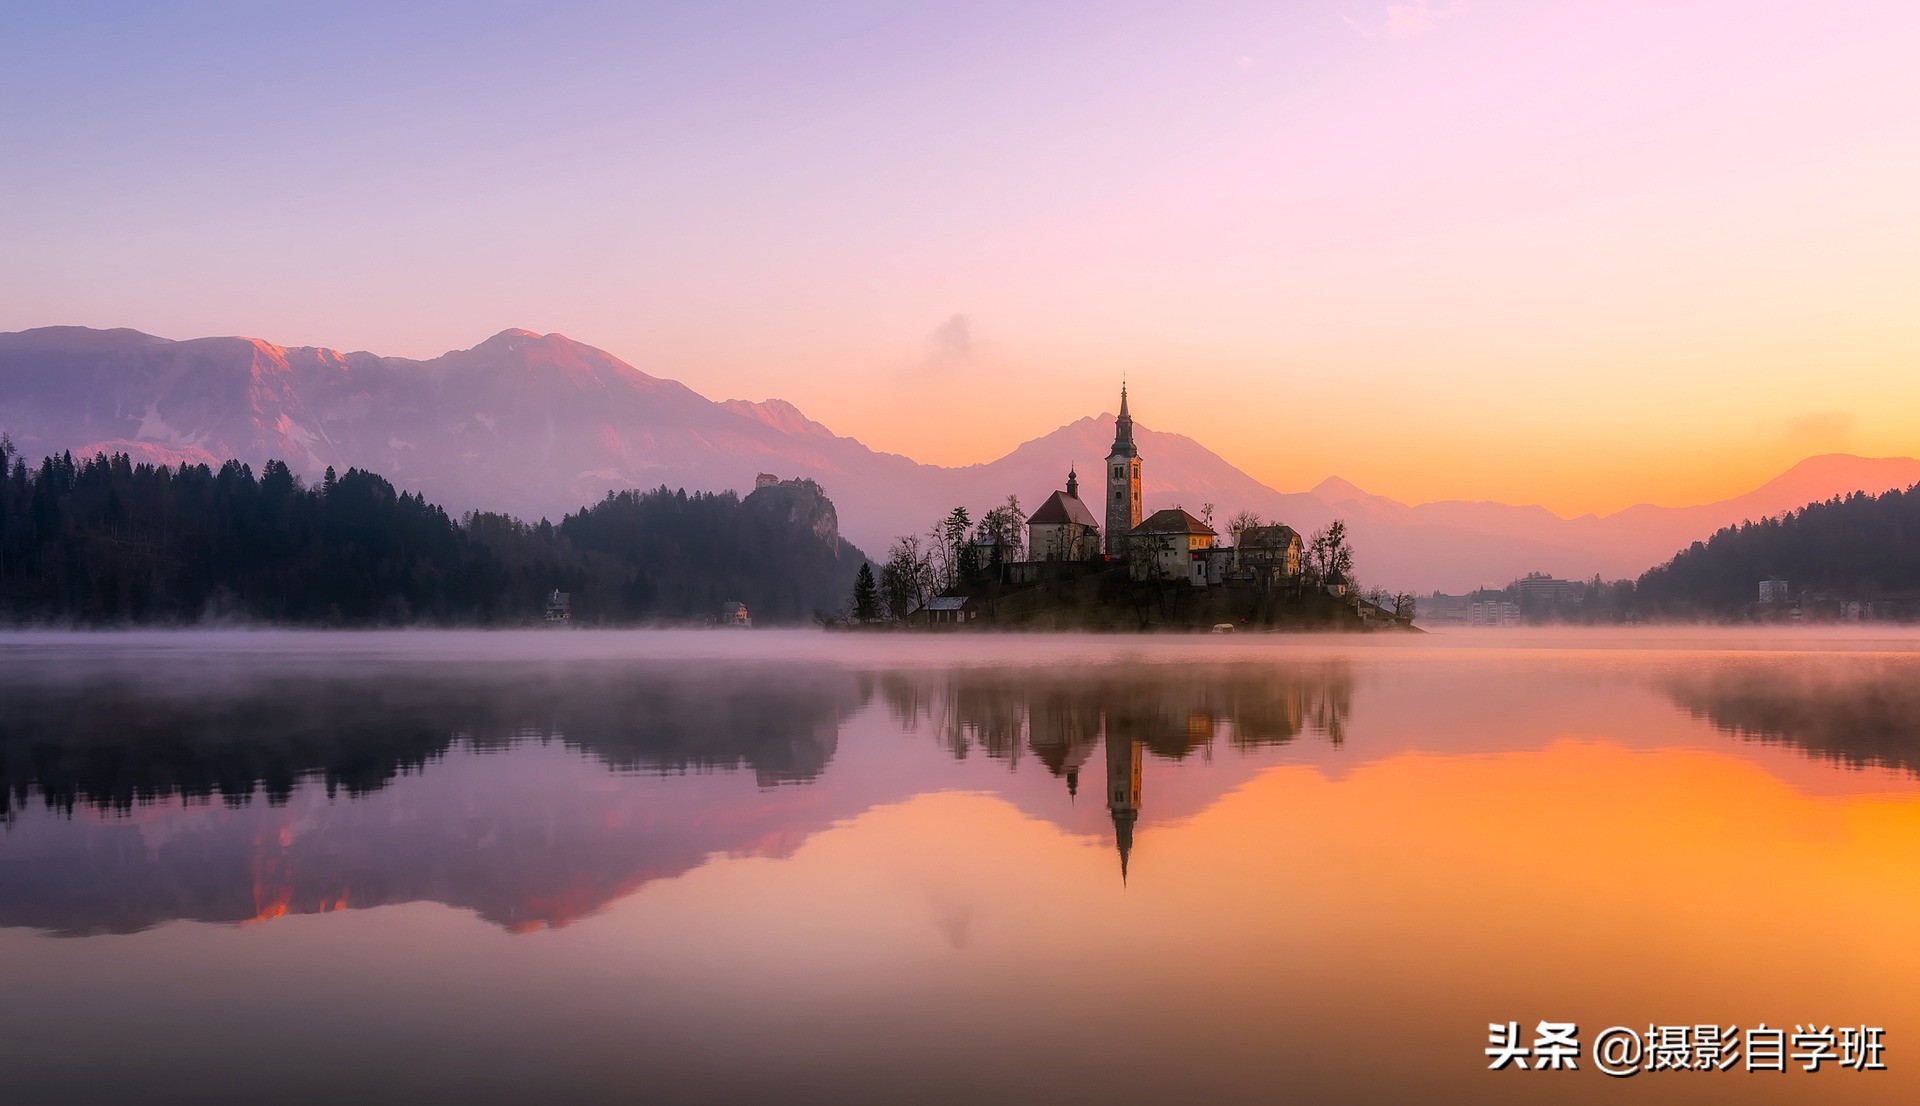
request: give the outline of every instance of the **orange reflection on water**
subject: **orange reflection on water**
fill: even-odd
[[[818,834],[787,861],[718,862],[617,909],[609,947],[637,934],[688,953],[687,994],[726,956],[729,979],[758,981],[754,1002],[800,1017],[804,995],[834,995],[846,1031],[872,1035],[881,1065],[968,1072],[973,1086],[1017,1096],[1030,1086],[985,1078],[967,1056],[1030,1075],[1043,1057],[988,1026],[1017,1008],[1020,1026],[1049,1025],[1048,1063],[1126,1101],[1158,1079],[1189,1094],[1316,1093],[1350,1101],[1356,1071],[1382,1102],[1397,1093],[1429,1100],[1578,1100],[1623,1094],[1597,1072],[1501,1074],[1483,1070],[1488,1021],[1575,1020],[1589,1034],[1611,1024],[1881,1025],[1895,1044],[1920,1029],[1913,992],[1920,959],[1909,938],[1920,918],[1920,800],[1912,795],[1808,796],[1732,750],[1634,749],[1608,741],[1560,740],[1537,750],[1456,757],[1407,752],[1356,769],[1337,782],[1310,766],[1273,768],[1187,820],[1154,825],[1151,761],[1129,883],[1116,879],[1112,841],[1068,833],[986,794],[923,795]],[[1649,1101],[1888,1101],[1915,1088],[1899,1065],[1887,1072],[1642,1074],[1630,1093]],[[1100,1068],[1116,1034],[1150,1037],[1154,1061],[1132,1081]],[[904,1026],[886,1018],[903,980],[914,980],[914,1018]],[[964,1056],[941,1049],[946,1030],[969,1043]]]

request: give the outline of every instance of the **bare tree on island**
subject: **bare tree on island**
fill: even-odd
[[[1244,509],[1232,515],[1227,524],[1228,530],[1235,545],[1239,545],[1246,531],[1262,526],[1262,519],[1260,515],[1252,511]]]
[[[1309,572],[1321,586],[1338,581],[1350,584],[1352,575],[1352,551],[1348,543],[1344,520],[1336,519],[1313,535],[1306,550],[1306,558]]]
[[[933,568],[919,536],[910,534],[897,539],[882,567],[880,579],[884,609],[889,617],[897,621],[904,621],[914,609],[923,606],[930,596]]]

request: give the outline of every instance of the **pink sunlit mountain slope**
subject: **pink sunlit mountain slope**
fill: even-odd
[[[987,463],[957,468],[923,465],[837,435],[783,400],[714,402],[673,380],[651,376],[594,347],[556,335],[509,329],[470,349],[419,361],[230,337],[173,341],[126,330],[52,327],[0,335],[0,423],[26,454],[123,450],[141,462],[215,464],[230,455],[257,465],[277,456],[311,479],[329,466],[370,468],[455,510],[490,509],[552,519],[617,489],[666,485],[700,490],[751,489],[756,473],[811,477],[827,488],[846,538],[878,557],[898,533],[924,530],[957,503],[978,514],[1014,493],[1029,510],[1063,484],[1069,465],[1079,466],[1089,499],[1099,493],[1101,466],[1114,432],[1111,414],[1081,418]],[[1211,502],[1217,525],[1242,508],[1309,532],[1337,516],[1349,520],[1362,582],[1398,589],[1459,591],[1540,571],[1571,577],[1635,575],[1719,527],[1855,490],[1879,491],[1920,481],[1920,460],[1813,457],[1753,492],[1724,502],[1690,507],[1637,506],[1605,517],[1562,518],[1542,508],[1480,502],[1402,504],[1331,477],[1307,492],[1282,493],[1251,477],[1189,437],[1137,425],[1147,511],[1178,504],[1196,513]],[[1136,404],[1151,422],[1150,398]]]

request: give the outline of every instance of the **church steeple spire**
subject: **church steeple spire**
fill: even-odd
[[[1077,466],[1070,466],[1070,471],[1066,486],[1066,492],[1069,497],[1075,498],[1079,498],[1077,471]]]
[[[1116,421],[1116,434],[1112,454],[1118,456],[1133,456],[1137,454],[1133,439],[1133,421],[1129,412],[1127,388],[1123,382],[1120,406]]]

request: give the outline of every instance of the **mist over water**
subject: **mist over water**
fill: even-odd
[[[463,1101],[1274,1101],[1533,1101],[1617,1098],[1599,1074],[1486,1072],[1488,1021],[1864,1023],[1887,1026],[1890,1056],[1916,1024],[1920,899],[1920,635],[1685,628],[1653,631],[1496,631],[1408,636],[958,636],[743,632],[100,633],[0,635],[0,917],[0,1054],[21,1100],[225,1101],[259,1086],[297,1086],[296,1098],[454,1096]],[[1893,1101],[1917,1089],[1900,1064],[1885,1072],[1643,1074],[1631,1093],[1652,1101]]]

